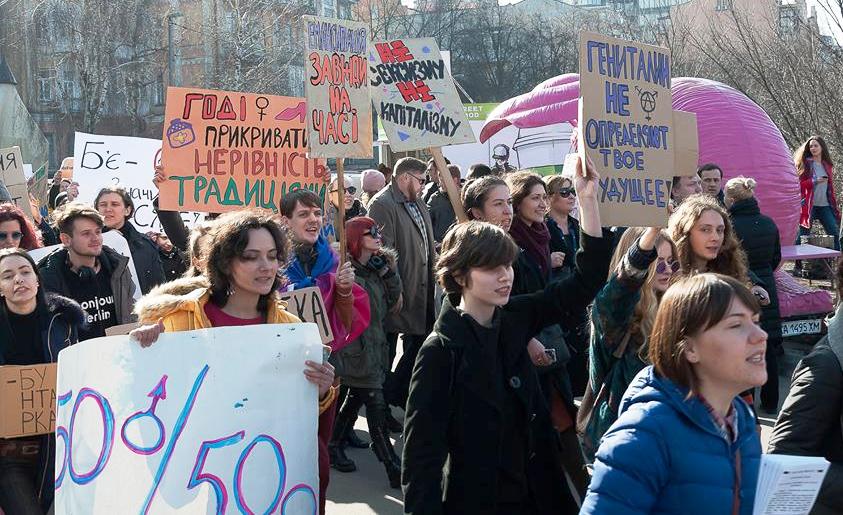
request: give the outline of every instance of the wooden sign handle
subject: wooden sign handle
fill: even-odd
[[[458,222],[463,223],[469,220],[462,205],[460,195],[460,191],[454,182],[446,163],[440,147],[430,147],[430,151],[434,159],[435,166],[439,172],[440,178],[446,189],[450,201],[455,213]]]
[[[346,235],[344,224],[345,214],[344,199],[345,195],[344,176],[344,158],[337,158],[336,162],[337,174],[338,200],[338,210],[337,219],[334,220],[334,226],[339,244],[339,262],[338,266],[340,267],[346,262],[346,250],[347,246]]]

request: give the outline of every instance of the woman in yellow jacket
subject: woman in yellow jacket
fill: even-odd
[[[172,332],[214,327],[300,322],[298,318],[286,311],[286,304],[278,296],[279,267],[288,260],[288,241],[281,228],[270,217],[248,212],[237,212],[220,217],[213,225],[205,253],[207,258],[203,276],[182,279],[155,288],[137,303],[135,310],[142,325],[129,334],[145,348],[156,341],[161,332]],[[320,424],[326,411],[338,396],[334,384],[334,368],[326,361],[322,363],[306,361],[304,375],[319,388]],[[327,441],[319,441],[320,490],[324,491],[327,486],[329,466],[327,452]]]

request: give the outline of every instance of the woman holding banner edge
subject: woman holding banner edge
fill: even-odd
[[[146,324],[131,332],[130,336],[145,347],[154,343],[162,332],[184,331],[212,327],[283,323],[297,323],[299,319],[285,310],[286,304],[278,298],[279,267],[288,259],[288,241],[282,230],[271,218],[251,212],[228,213],[218,219],[211,230],[204,268],[204,275],[192,279],[195,289],[185,294],[171,294],[172,288],[185,280],[169,283],[155,289],[137,303],[135,310],[141,323]],[[332,422],[333,413],[330,409],[338,395],[334,385],[334,369],[327,361],[323,363],[305,362],[304,375],[319,388],[319,425]],[[323,468],[320,459],[320,481],[327,473],[327,467]],[[179,284],[180,288],[187,289],[185,284]],[[319,445],[327,446],[327,440]]]
[[[0,249],[0,354],[0,365],[28,365],[56,362],[59,351],[78,342],[78,329],[85,325],[85,313],[76,301],[61,296],[45,294],[35,261],[22,249]],[[28,515],[43,515],[52,502],[55,453],[54,436],[50,434],[31,438],[0,439],[0,513]]]

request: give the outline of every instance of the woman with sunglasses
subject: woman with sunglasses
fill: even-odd
[[[329,196],[330,204],[325,214],[322,234],[332,242],[338,241],[335,225],[338,219],[339,205],[339,178],[335,177],[331,182],[329,186]],[[344,215],[342,224],[354,218],[367,215],[367,211],[362,202],[354,196],[357,191],[356,187],[350,184],[349,179],[343,178],[344,184]]]
[[[578,413],[577,425],[588,460],[593,460],[602,436],[617,419],[620,401],[628,386],[639,372],[650,363],[647,358],[647,344],[660,300],[679,268],[675,246],[666,231],[656,228],[633,227],[625,231],[616,248],[610,265],[608,281],[595,299],[592,309],[592,329],[589,353],[589,384]]]
[[[735,233],[747,257],[749,269],[763,284],[769,294],[770,302],[761,309],[761,325],[768,335],[768,341],[766,359],[768,374],[768,382],[761,388],[761,404],[765,411],[774,413],[778,406],[778,379],[777,352],[782,344],[781,323],[774,272],[781,262],[781,247],[778,229],[774,221],[761,213],[755,194],[756,181],[752,178],[736,177],[726,182],[724,200],[730,215]]]
[[[42,247],[39,237],[33,225],[20,208],[10,203],[0,204],[0,249],[11,248],[21,248],[27,251]]]
[[[570,178],[557,175],[544,177],[549,201],[549,210],[545,220],[547,226],[550,233],[550,243],[552,267],[552,278],[555,280],[566,276],[572,272],[574,264],[574,256],[579,246],[579,221],[571,215],[576,206],[576,194]]]
[[[382,246],[380,233],[374,220],[367,217],[358,217],[346,222],[346,233],[348,249],[355,272],[355,282],[366,290],[369,299],[370,323],[360,336],[334,354],[331,360],[342,383],[349,391],[338,413],[329,447],[333,463],[350,463],[349,471],[356,470],[356,466],[345,454],[342,443],[343,438],[354,431],[353,427],[360,408],[365,405],[372,450],[383,464],[392,488],[400,488],[400,460],[391,444],[387,422],[388,409],[383,392],[383,385],[390,367],[389,356],[390,351],[385,328],[386,317],[398,304],[401,294],[401,284],[396,265],[397,256],[395,252]]]

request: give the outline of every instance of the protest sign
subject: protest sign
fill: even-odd
[[[37,202],[39,206],[44,206],[47,204],[48,188],[48,181],[47,166],[46,162],[27,178],[27,186],[30,196]]]
[[[23,171],[23,160],[18,146],[0,149],[0,180],[4,183],[12,198],[12,200],[28,217],[33,218],[30,204],[27,183]]]
[[[11,438],[52,433],[55,427],[56,383],[56,363],[19,366],[0,366],[0,438]]]
[[[368,25],[347,20],[309,16],[303,16],[306,69],[305,90],[307,105],[307,126],[310,157],[370,157],[372,153],[372,114],[367,72]]]
[[[160,185],[160,205],[162,209],[208,212],[223,212],[248,208],[259,208],[277,212],[282,198],[290,191],[303,188],[311,190],[324,197],[329,176],[323,161],[307,157],[306,104],[304,99],[259,94],[172,87],[167,89],[162,157],[166,180]]]
[[[128,267],[135,289],[133,296],[137,301],[141,295],[141,291],[137,277],[138,273],[135,267],[134,261],[127,241],[119,231],[112,230],[107,232],[103,233],[103,245],[111,248],[129,259]],[[58,249],[63,248],[62,244],[61,244],[29,250],[28,254],[37,262],[47,255]]]
[[[85,341],[61,351],[59,358],[56,436],[56,503],[56,514],[173,513],[260,513],[311,514],[318,511],[317,441],[318,391],[303,375],[305,359],[322,363],[323,349],[315,324],[264,325],[228,327],[162,334],[150,348],[142,348],[126,336],[114,336]]]
[[[699,146],[698,141],[697,118],[695,113],[673,110],[673,117],[674,151],[674,176],[686,176],[695,175],[699,166]]]
[[[582,131],[579,140],[580,153],[592,159],[601,177],[598,189],[602,221],[605,226],[660,226],[666,223],[674,161],[674,142],[670,63],[671,57],[668,49],[582,31],[580,35],[580,86],[579,125]]]
[[[281,292],[281,300],[287,302],[287,311],[293,314],[303,321],[317,324],[323,344],[330,344],[334,339],[328,315],[321,292],[318,287],[310,287],[291,291]]]
[[[452,79],[446,68],[435,40],[431,38],[423,38],[375,42],[369,47],[369,81],[372,99],[380,116],[392,150],[398,152],[463,143],[473,143],[475,138]]]
[[[162,228],[153,209],[153,200],[159,193],[153,182],[155,164],[160,157],[162,141],[145,138],[94,135],[80,132],[75,132],[74,153],[72,177],[79,185],[79,196],[77,200],[93,205],[98,192],[103,188],[117,186],[124,188],[132,198],[135,208],[130,220],[137,229],[144,233],[150,230],[161,232]],[[182,218],[188,226],[192,226],[199,221],[200,213],[183,212]]]

